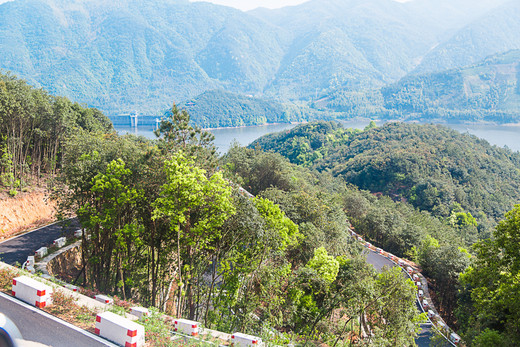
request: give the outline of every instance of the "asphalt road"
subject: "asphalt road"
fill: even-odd
[[[25,340],[37,342],[48,346],[57,347],[87,347],[110,346],[116,346],[108,342],[91,333],[84,331],[58,319],[44,312],[10,297],[0,292],[0,311],[12,320],[17,326]]]
[[[65,222],[57,223],[37,229],[33,231],[8,240],[0,243],[0,261],[11,265],[22,264],[27,260],[27,256],[32,255],[39,247],[51,245],[54,240],[68,233],[71,233],[79,228],[79,225],[76,219],[72,219]]]
[[[392,267],[397,266],[391,261],[385,257],[371,250],[367,250],[367,262],[373,265],[377,271],[381,271],[384,266]],[[418,336],[415,340],[417,346],[422,347],[426,347],[430,346],[430,341],[434,334],[431,330],[433,325],[429,322],[426,323],[421,325],[421,330]],[[418,301],[416,303],[418,311],[422,313],[423,312]]]

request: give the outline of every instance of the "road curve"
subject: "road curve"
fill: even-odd
[[[26,304],[5,294],[0,293],[0,311],[12,320],[17,326],[25,340],[37,342],[46,345],[54,347],[88,347],[117,346],[95,335],[80,329],[49,314]]]
[[[29,255],[33,255],[38,248],[51,245],[54,240],[79,228],[79,225],[76,218],[62,222],[60,222],[39,228],[35,230],[9,239],[0,243],[0,261],[1,261],[10,265],[23,264]]]
[[[367,257],[366,258],[368,263],[373,265],[376,271],[380,272],[384,266],[391,267],[398,266],[387,258],[370,249],[367,249],[368,253],[366,253]],[[430,341],[435,334],[431,331],[432,325],[429,321],[426,323],[421,325],[421,330],[418,336],[415,340],[417,346],[422,347],[426,347],[430,346]],[[416,301],[417,308],[419,312],[423,312],[420,306],[420,302]]]

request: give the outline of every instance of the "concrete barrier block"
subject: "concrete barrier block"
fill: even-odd
[[[39,249],[35,251],[35,256],[39,256],[37,257],[41,258],[45,257],[48,253],[48,251],[47,247],[43,247],[39,248]]]
[[[63,247],[66,243],[66,237],[62,237],[60,238],[59,238],[55,240],[54,239],[53,245],[57,247],[58,248],[59,248]]]
[[[174,331],[185,334],[186,335],[194,336],[198,336],[199,334],[199,323],[194,321],[183,319],[175,319],[174,324]]]
[[[109,297],[104,295],[98,294],[99,295],[95,295],[95,299],[100,302],[107,304],[113,304],[113,299]]]
[[[460,336],[459,336],[455,333],[451,333],[450,336],[450,341],[454,343],[456,345],[458,345],[461,339],[460,340]]]
[[[258,337],[237,332],[237,333],[232,334],[231,339],[231,345],[234,346],[258,346],[263,345],[262,340]]]
[[[12,286],[12,295],[17,298],[28,303],[37,307],[42,308],[51,304],[52,303],[51,296],[52,292],[52,288],[44,284],[29,277],[25,276],[21,276],[13,279]]]
[[[71,284],[64,284],[64,287],[71,290],[75,292],[78,291],[78,287]]]
[[[139,307],[131,307],[131,314],[141,319],[149,316],[150,314],[149,310],[147,308]]]
[[[144,346],[145,342],[145,328],[141,325],[111,312],[104,312],[97,315],[96,322],[95,333],[104,338],[122,346],[129,347],[137,347]]]

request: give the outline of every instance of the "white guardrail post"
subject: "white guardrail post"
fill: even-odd
[[[177,332],[190,336],[195,337],[199,336],[199,323],[194,321],[183,319],[175,319],[174,324],[174,331]]]
[[[262,340],[258,337],[245,334],[237,332],[238,333],[234,333],[231,337],[231,345],[236,347],[249,346],[259,346],[263,345]]]
[[[45,307],[51,304],[52,300],[51,299],[52,288],[44,284],[29,277],[25,276],[21,276],[13,279],[12,286],[12,295],[17,298],[21,300],[39,308]]]
[[[129,347],[137,347],[144,346],[145,342],[145,331],[144,326],[122,317],[111,312],[104,312],[97,315],[96,322],[95,333],[104,338],[122,346]]]
[[[66,243],[66,237],[62,237],[60,238],[59,238],[55,240],[54,239],[53,245],[57,247],[58,248],[59,248],[63,247]]]

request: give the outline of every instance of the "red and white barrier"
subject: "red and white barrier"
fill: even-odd
[[[48,251],[47,247],[43,247],[39,248],[39,249],[35,251],[35,256],[39,256],[37,257],[42,258],[47,255]]]
[[[456,345],[458,345],[460,341],[460,336],[459,336],[455,333],[451,333],[450,336],[450,341],[454,343]]]
[[[415,282],[417,288],[422,288],[422,283],[420,281],[416,281],[418,282]]]
[[[404,260],[402,259],[398,259],[398,264],[400,267],[404,267],[406,264]]]
[[[376,252],[379,254],[382,254],[383,252],[384,251],[380,248],[376,248]]]
[[[145,345],[145,331],[143,326],[139,324],[122,317],[111,312],[104,312],[97,315],[96,320],[95,333],[104,338],[122,346],[129,347],[139,347]]]
[[[52,300],[51,299],[52,288],[44,284],[29,277],[25,276],[21,276],[13,279],[12,286],[12,294],[13,296],[39,308],[42,308],[51,304]]]
[[[95,295],[95,299],[100,302],[107,304],[113,304],[113,299],[104,295],[98,294],[99,295]]]
[[[429,308],[429,305],[426,299],[423,299],[422,304],[423,309],[426,310]]]
[[[74,231],[74,236],[75,238],[79,238],[82,237],[83,231],[81,229],[77,229],[79,230]]]
[[[59,248],[63,247],[66,243],[66,237],[63,237],[59,238],[55,240],[54,239],[53,245],[58,248]]]
[[[65,284],[64,287],[71,290],[75,292],[78,291],[78,287],[71,284]]]
[[[417,282],[418,281],[420,281],[420,279],[418,275],[419,274],[413,274],[412,279],[413,277],[413,280]]]
[[[408,274],[412,275],[414,272],[413,268],[409,266],[406,268],[406,269],[408,273]]]
[[[186,335],[194,336],[198,336],[199,334],[199,329],[198,327],[199,323],[194,321],[183,319],[176,319],[174,322],[174,331],[182,333]]]
[[[248,335],[241,333],[234,333],[231,337],[231,345],[234,346],[258,346],[262,344],[262,340],[259,338],[254,336]]]
[[[446,329],[447,328],[445,323],[439,320],[437,323],[437,325],[439,329],[440,330],[442,331],[440,332],[444,332]]]
[[[432,310],[428,310],[427,315],[428,313],[428,318],[432,319],[433,318],[436,316],[435,312]]]
[[[148,317],[150,314],[149,310],[145,308],[141,307],[132,307],[131,310],[131,314],[141,319],[144,317]]]
[[[419,290],[418,292],[418,296],[421,300],[424,296],[424,294],[423,290]]]
[[[371,243],[367,242],[365,242],[364,246],[368,248],[369,248],[373,245]]]

